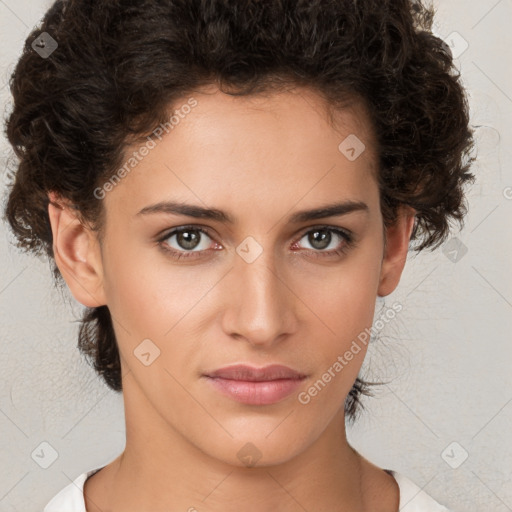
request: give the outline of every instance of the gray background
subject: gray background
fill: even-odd
[[[512,100],[512,0],[469,2],[462,0],[439,0],[435,33],[452,44],[469,95],[473,125],[477,125],[478,160],[473,169],[478,178],[468,194],[469,211],[464,230],[452,233],[468,251],[451,252],[453,240],[433,253],[411,254],[398,289],[383,301],[389,307],[395,300],[403,304],[403,310],[382,330],[379,341],[370,347],[365,365],[376,380],[389,380],[372,399],[365,399],[367,411],[348,433],[351,444],[377,465],[403,473],[452,511],[512,511],[512,273],[510,266],[512,251],[511,221],[512,217],[511,126]],[[111,462],[124,448],[123,399],[103,385],[79,354],[76,343],[81,306],[68,294],[65,298],[53,288],[48,262],[21,254],[11,243],[12,236],[3,223],[0,227],[0,383],[0,511],[39,511],[55,494],[82,472]],[[38,0],[0,0],[0,101],[3,119],[9,110],[8,76],[31,28],[51,2]],[[2,137],[0,147],[3,170],[12,153]]]

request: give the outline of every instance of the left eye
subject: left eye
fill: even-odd
[[[305,233],[300,240],[305,239],[314,252],[320,252],[330,254],[338,254],[346,249],[351,244],[352,240],[351,235],[340,229],[327,227],[321,227],[319,228],[311,229]],[[340,243],[342,246],[340,249]]]

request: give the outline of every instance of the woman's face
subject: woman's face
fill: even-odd
[[[339,436],[344,417],[344,401],[357,376],[366,353],[366,344],[359,342],[359,351],[353,348],[359,334],[372,325],[376,296],[389,294],[397,285],[406,255],[412,217],[388,231],[388,247],[385,251],[377,181],[375,144],[367,116],[360,104],[338,113],[336,128],[330,125],[321,99],[308,89],[260,97],[233,97],[213,90],[208,94],[195,94],[174,107],[177,112],[172,129],[158,129],[151,138],[127,151],[124,177],[103,194],[106,213],[105,241],[101,250],[93,243],[80,245],[73,280],[63,262],[59,265],[76,298],[88,306],[107,304],[112,314],[122,362],[128,437],[139,430],[168,439],[179,437],[212,457],[238,465],[247,464],[247,455],[261,464],[283,462],[300,453],[323,436]],[[276,364],[289,367],[304,378],[252,384],[208,377],[218,369],[240,364],[258,368]],[[175,211],[176,205],[187,206],[189,215]],[[337,206],[337,212],[308,213]],[[234,373],[231,378],[244,380],[248,376]],[[79,265],[88,265],[87,278]],[[173,231],[187,225],[181,234]],[[343,355],[352,350],[350,361]]]

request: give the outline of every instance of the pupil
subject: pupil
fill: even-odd
[[[199,238],[198,234],[194,232],[189,230],[190,231],[183,231],[177,234],[178,243],[182,248],[187,249],[191,249],[195,248],[198,244]]]
[[[310,233],[309,240],[312,246],[318,249],[323,249],[328,246],[331,240],[331,233],[327,230],[317,230]],[[319,240],[320,242],[319,247],[317,244]]]

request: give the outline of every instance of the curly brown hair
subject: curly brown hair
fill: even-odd
[[[296,85],[308,86],[324,98],[331,108],[342,108],[347,98],[358,96],[366,103],[377,136],[378,174],[382,214],[385,226],[393,225],[399,206],[408,205],[417,212],[411,240],[421,241],[413,250],[438,247],[447,237],[451,218],[462,224],[466,211],[463,185],[476,179],[469,171],[473,158],[469,155],[474,143],[465,94],[448,46],[431,32],[435,9],[413,0],[177,0],[57,0],[29,36],[9,83],[15,103],[6,124],[6,133],[19,161],[13,177],[4,214],[16,237],[19,248],[49,257],[56,283],[63,281],[53,257],[51,225],[48,218],[49,191],[53,191],[76,206],[78,216],[102,237],[105,211],[94,190],[112,176],[123,159],[123,150],[129,143],[152,132],[157,125],[166,121],[170,105],[199,87],[214,84],[227,94],[250,95]],[[80,326],[78,347],[112,390],[122,391],[119,354],[110,311],[106,305],[86,309]],[[354,421],[363,394],[370,395],[370,383],[358,378],[344,403],[348,419]],[[44,59],[31,45],[45,31],[59,46]]]

